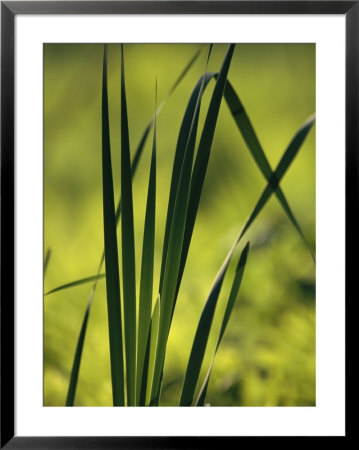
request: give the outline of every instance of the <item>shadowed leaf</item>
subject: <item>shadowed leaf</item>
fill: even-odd
[[[74,360],[72,368],[70,377],[70,381],[68,391],[66,402],[66,407],[74,406],[75,395],[76,391],[77,383],[79,372],[85,335],[89,316],[91,303],[87,305],[83,321],[77,343]]]
[[[155,221],[156,199],[156,120],[155,118],[152,152],[146,209],[143,242],[141,272],[139,304],[138,348],[137,363],[137,404],[139,404],[143,377],[147,378],[143,372],[146,348],[151,320],[152,299],[153,291],[154,246],[155,242]],[[157,103],[157,80],[156,82],[156,105]]]
[[[180,406],[191,406],[198,381],[203,360],[208,341],[212,323],[218,300],[218,299],[225,275],[233,253],[238,241],[236,240],[225,260],[215,279],[204,307],[198,324],[190,355],[189,361],[187,367],[179,405]],[[248,251],[248,243],[242,254],[246,255]],[[228,321],[227,316],[224,320]],[[243,260],[241,256],[240,261]]]
[[[204,404],[210,376],[215,357],[224,334],[238,294],[241,284],[246,263],[249,249],[249,243],[247,243],[241,255],[237,266],[236,271],[232,285],[221,327],[219,337],[217,341],[216,348],[211,362],[204,381],[201,388],[198,398],[196,402],[196,406],[203,406]]]
[[[160,296],[158,296],[155,305],[152,316],[151,322],[150,341],[149,354],[148,373],[146,395],[146,405],[150,404],[151,390],[153,379],[154,369],[156,352],[158,343],[159,322],[160,310]]]
[[[45,293],[45,297],[46,296],[59,291],[75,287],[80,285],[85,284],[105,278],[106,274],[100,274],[88,277],[71,282],[65,284],[57,287]]]
[[[124,320],[125,342],[127,393],[128,406],[134,406],[136,394],[136,289],[135,272],[136,274],[135,259],[134,228],[132,188],[129,135],[126,97],[124,65],[123,45],[121,45],[121,186],[122,210],[122,274],[124,309]]]
[[[190,131],[180,176],[169,237],[168,246],[161,293],[161,308],[159,338],[159,344],[157,349],[152,397],[157,399],[160,388],[160,380],[163,369],[166,346],[176,298],[178,277],[180,266],[183,241],[187,216],[193,213],[192,208],[198,208],[198,203],[189,204],[189,183],[192,187],[191,171],[197,126],[193,126],[198,120],[199,106],[203,91],[204,81],[203,77],[200,94],[197,101],[196,109]],[[205,163],[206,159],[209,154],[212,143],[222,97],[235,45],[231,44],[228,47],[210,102],[198,149],[197,156],[193,172],[204,171],[203,178],[207,167]]]
[[[116,223],[114,205],[114,197],[112,173],[108,108],[107,77],[107,46],[105,46],[104,52],[103,75],[102,112],[102,167],[103,189],[103,205],[105,256],[106,274],[106,284],[108,315],[109,335],[113,401],[114,406],[120,406],[124,405],[124,369],[122,341],[121,304],[119,279],[118,252],[116,230]]]
[[[137,169],[148,136],[155,118],[160,112],[166,102],[188,72],[198,57],[205,47],[203,45],[194,55],[171,87],[167,95],[157,109],[154,116],[150,120],[144,131],[137,148],[131,166],[131,176],[133,177]],[[90,297],[88,301],[88,307],[90,311],[93,296],[96,289],[98,280],[102,277],[101,271],[105,256],[103,251],[98,268],[98,273],[93,278],[95,282],[91,291]],[[83,347],[87,324],[86,313],[83,322],[83,332],[84,338],[78,343],[79,349],[79,353],[81,356]],[[117,225],[121,214],[121,198],[117,205],[115,218]],[[74,369],[75,364],[77,364],[77,351],[74,357],[72,373],[75,375],[79,373]],[[74,395],[77,385],[77,376],[73,383]],[[75,282],[73,282],[71,287],[73,287]]]

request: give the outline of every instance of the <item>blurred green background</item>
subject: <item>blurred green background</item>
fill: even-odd
[[[238,251],[250,239],[251,249],[239,297],[214,364],[207,399],[212,406],[315,406],[315,266],[310,253],[273,196],[251,227]],[[101,156],[101,93],[103,45],[71,44],[45,44],[44,49],[44,250],[51,247],[52,253],[44,282],[45,291],[70,281],[95,274],[103,248]],[[234,239],[253,208],[266,184],[264,179],[250,155],[223,100],[220,112],[202,198],[168,344],[161,405],[177,405],[192,344],[201,311],[214,278]],[[228,77],[240,96],[273,169],[297,129],[315,110],[315,44],[237,44]],[[133,155],[143,131],[154,111],[156,77],[158,81],[158,104],[165,97],[172,84],[200,45],[128,44],[124,48],[131,151]],[[76,343],[92,285],[88,284],[44,297],[44,406],[64,406]],[[158,280],[163,234],[174,151],[183,114],[192,89],[205,67],[207,53],[205,49],[158,116],[157,127],[158,157],[156,255],[155,275]],[[109,357],[105,281],[100,281],[95,295],[88,326],[75,404],[81,406],[110,406],[112,401]],[[311,246],[315,248],[315,131],[312,130],[281,184],[289,202]],[[116,202],[120,194],[120,45],[111,44],[108,51],[110,129]],[[138,282],[152,133],[133,181],[137,277]],[[231,277],[227,277],[219,301],[204,366],[206,371],[213,352]],[[227,46],[215,44],[207,69],[218,72]],[[203,123],[213,86],[212,82],[204,95],[199,131]]]

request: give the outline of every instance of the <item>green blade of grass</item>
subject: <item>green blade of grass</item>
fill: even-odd
[[[106,280],[107,302],[111,368],[113,399],[114,406],[120,406],[124,405],[124,367],[122,343],[121,304],[119,278],[118,255],[114,201],[110,140],[109,120],[108,111],[107,74],[107,48],[106,44],[104,50],[103,73],[102,110],[102,168],[103,190],[104,245],[105,249]],[[86,325],[85,325],[83,334],[85,334]]]
[[[221,68],[218,74],[209,74],[213,77],[216,77],[216,82],[211,102],[207,114],[199,145],[191,179],[190,194],[188,204],[188,212],[187,216],[180,264],[177,281],[176,292],[178,292],[186,261],[196,218],[208,164],[215,130],[222,98],[225,90],[229,68],[235,45],[233,44],[228,47],[226,55]]]
[[[196,105],[190,128],[188,139],[185,146],[183,162],[178,181],[176,196],[169,236],[163,280],[163,286],[160,292],[161,296],[161,307],[158,344],[157,348],[151,398],[151,404],[154,399],[159,399],[160,381],[162,372],[170,322],[170,317],[173,305],[181,253],[182,244],[188,201],[190,180],[193,160],[200,105],[203,90],[204,78],[196,101]],[[206,64],[208,64],[209,57],[211,52],[212,46],[210,46]]]
[[[186,223],[194,224],[197,213],[204,182],[209,160],[212,144],[220,107],[227,79],[230,64],[234,50],[235,45],[231,44],[228,48],[221,69],[218,74],[213,94],[206,118],[198,149],[191,179],[190,195],[188,207],[188,213]]]
[[[134,156],[131,167],[131,176],[133,177],[136,172],[138,164],[142,155],[145,144],[155,118],[158,115],[168,99],[176,89],[182,80],[188,72],[198,57],[205,47],[203,45],[194,55],[174,83],[166,96],[157,109],[154,116],[150,120],[142,135]],[[88,302],[89,309],[91,307],[92,299],[97,286],[97,282],[101,276],[100,272],[104,261],[104,251],[99,262],[97,275],[94,276],[94,284]],[[83,320],[84,328],[84,338],[77,344],[80,345],[79,352],[80,356],[82,353],[87,325],[86,314]],[[118,224],[121,213],[121,200],[120,198],[116,210],[116,224]],[[76,391],[77,381],[77,376],[73,382],[74,396]],[[77,361],[77,353],[75,353],[73,364],[73,368]],[[76,371],[72,370],[72,373],[76,374]]]
[[[171,96],[188,72],[204,49],[206,46],[202,46],[192,57],[178,77],[170,88],[167,94],[160,104],[157,108],[154,114],[149,121],[142,135],[131,164],[131,172],[132,178],[135,174],[141,157],[149,134],[154,123],[155,117],[158,116],[167,101]],[[116,213],[116,223],[118,223],[121,213],[121,198],[117,204]],[[99,270],[101,270],[104,254],[102,254],[100,264]]]
[[[240,114],[244,116],[243,122],[245,126],[247,121],[247,128],[251,128],[253,132],[254,136],[250,137],[250,135],[251,131],[249,129],[249,137],[245,138],[246,141],[250,139],[251,139],[254,143],[256,138],[254,132],[247,116],[245,112],[239,110],[241,109],[237,107],[237,117],[239,113]],[[97,275],[92,277],[88,277],[87,279],[79,280],[76,282],[71,283],[62,286],[46,293],[45,295],[47,295],[60,289],[75,286],[83,282],[91,281],[97,279]],[[263,169],[264,165],[263,164],[258,162],[259,160],[258,156],[255,158],[258,165],[261,168],[262,172],[267,169]],[[229,105],[232,111],[234,113],[236,104],[232,103],[233,104]],[[259,143],[255,144],[250,145],[253,149],[256,145],[259,149],[260,145]],[[276,192],[277,193],[280,188],[279,189],[277,185]],[[225,90],[225,96],[227,100],[226,94],[227,90]],[[238,126],[239,126],[241,122],[237,122]],[[248,147],[250,144],[248,141],[247,143]],[[210,80],[208,79],[205,81],[207,82]],[[104,275],[100,275],[101,278]],[[267,178],[268,170],[266,175]],[[227,83],[226,87],[227,85],[228,87],[228,81]],[[265,194],[267,196],[268,194],[269,193]],[[264,157],[265,159],[265,154]]]
[[[208,340],[213,318],[222,284],[230,259],[227,259],[217,275],[208,297],[200,318],[193,343],[182,389],[179,406],[191,406],[194,394],[197,384],[204,355]]]
[[[239,238],[243,236],[265,205],[272,194],[279,185],[279,183],[290,166],[301,147],[307,135],[315,121],[315,116],[313,115],[301,126],[285,151],[277,167],[271,177],[268,183],[256,205],[243,228]]]
[[[206,304],[204,317],[201,316],[200,324],[198,326],[194,344],[193,345],[180,401],[180,406],[190,405],[193,399],[193,395],[195,391],[207,341],[206,334],[208,339],[209,328],[211,324],[211,319],[209,311],[211,311],[211,305],[206,309],[208,302],[212,305],[212,310],[216,306],[216,294],[219,290],[221,285],[222,276],[222,272],[226,270],[230,258],[234,249],[243,236],[265,205],[294,159],[306,137],[315,120],[313,116],[306,121],[298,131],[284,153],[275,171],[262,194],[249,218],[234,243],[217,277],[211,292],[213,291]],[[203,393],[200,399],[203,400]]]
[[[235,121],[251,154],[261,171],[266,180],[269,181],[273,173],[269,163],[264,152],[242,103],[230,82],[228,81],[225,88],[224,96],[233,118]],[[280,187],[277,186],[275,193],[285,212],[311,254],[315,262],[315,256],[298,223]]]
[[[252,156],[266,179],[268,182],[273,173],[271,168],[243,105],[229,80],[227,80],[224,95],[225,99],[240,132],[248,147]],[[180,152],[176,150],[175,161],[171,180],[170,199],[168,205],[167,223],[171,221],[174,205],[175,187],[178,180],[181,165],[183,161],[183,156]],[[275,193],[288,217],[302,238],[314,258],[313,252],[308,243],[279,185],[276,187]],[[178,285],[182,276],[194,227],[193,221],[187,221],[183,248],[180,275]],[[195,99],[197,98],[203,76],[202,75],[193,92],[185,114],[192,118],[195,106]],[[89,282],[95,280],[97,275],[84,279],[75,281],[75,282],[60,286],[46,293],[46,295],[68,287],[74,287],[78,284]],[[164,247],[162,261],[165,260],[165,250],[168,245],[169,226],[166,226],[165,231]],[[205,80],[204,89],[212,78],[217,78],[218,73],[208,73],[207,71]],[[150,130],[150,125],[149,125],[137,150],[136,155],[140,153],[144,144],[143,142]],[[188,126],[184,120],[181,128],[180,135],[188,135]],[[132,168],[133,173],[137,166],[134,161],[139,159],[134,157]],[[161,265],[161,278],[163,278],[163,269]],[[117,212],[119,217],[121,209],[119,207]],[[185,138],[181,137],[182,142]]]
[[[127,402],[128,406],[134,406],[136,394],[136,290],[135,271],[136,273],[135,260],[134,226],[133,211],[132,185],[131,168],[129,136],[125,82],[123,45],[121,45],[121,186],[122,210],[122,274],[124,305],[124,320],[127,386]]]
[[[149,352],[148,373],[146,391],[146,400],[145,404],[148,405],[150,402],[151,390],[153,379],[156,353],[158,341],[159,326],[160,308],[160,294],[157,298],[154,309],[152,315],[151,323]]]
[[[131,166],[131,173],[133,177],[137,169],[138,164],[142,155],[142,153],[150,131],[154,123],[155,117],[157,117],[167,101],[176,89],[202,52],[205,47],[206,46],[202,46],[193,56],[173,84],[165,97],[160,104],[156,109],[154,114],[147,125],[143,133],[139,143],[136,150]],[[116,220],[118,223],[121,213],[121,201],[119,201],[116,210]]]
[[[202,83],[203,85],[203,92],[214,74],[206,73],[201,76],[192,92],[184,114],[177,142],[172,172],[169,198],[167,212],[165,231],[162,256],[159,291],[162,290],[164,271],[166,266],[166,262],[169,238],[170,231],[173,219],[173,215],[177,192],[178,190],[178,185],[185,154],[184,150],[189,137],[192,122],[195,115],[197,102],[201,91]],[[197,119],[195,123],[196,128],[198,124],[198,120]],[[199,109],[196,114],[199,115]]]
[[[200,390],[198,398],[196,402],[196,406],[203,406],[205,399],[207,391],[209,380],[215,357],[221,342],[230,318],[240,288],[247,259],[249,248],[249,241],[243,250],[239,259],[231,289],[221,327],[214,354],[212,358],[211,362],[204,381]]]
[[[218,337],[217,349],[218,349],[224,334],[229,321],[230,316],[240,288],[247,260],[250,245],[248,241],[242,252],[237,266],[235,276],[233,281],[231,290],[222,322],[219,338]]]
[[[154,251],[155,237],[155,222],[156,200],[156,120],[155,118],[154,128],[152,152],[148,190],[143,238],[141,273],[139,301],[139,313],[137,363],[137,382],[136,403],[139,404],[142,384],[142,377],[144,365],[147,342],[151,319],[153,287]],[[156,82],[156,107],[157,105],[157,80]]]
[[[155,117],[157,117],[167,101],[176,89],[202,52],[205,46],[202,46],[192,57],[171,87],[164,99],[156,109],[155,113],[149,121],[142,135],[131,164],[131,176],[134,177],[146,143],[149,134],[154,123]],[[99,263],[98,274],[88,277],[88,282],[95,281],[97,276],[102,277],[100,273],[104,259],[104,254],[103,252]],[[116,223],[118,224],[121,214],[121,198],[116,206]],[[65,287],[68,288],[77,286],[77,281],[82,283],[82,280],[77,280]],[[50,292],[54,292],[62,289],[66,285],[61,285]],[[46,270],[47,264],[47,254],[45,258],[44,271]],[[50,257],[51,249],[48,250]]]
[[[134,160],[135,162],[135,157]],[[276,183],[271,183],[274,184]],[[145,137],[145,139],[146,139],[146,138]]]
[[[147,384],[148,378],[149,362],[150,354],[151,334],[151,330],[152,320],[150,315],[150,323],[147,335],[147,339],[144,360],[143,367],[141,375],[141,383],[138,402],[138,406],[146,406]]]
[[[224,261],[219,271],[211,288],[209,295],[202,311],[200,319],[197,328],[190,355],[189,361],[187,367],[179,404],[179,406],[191,406],[198,381],[203,360],[208,341],[210,331],[220,292],[227,269],[233,253],[238,241],[236,241]]]
[[[231,84],[229,80],[227,80],[224,91],[224,96],[233,118],[246,143],[251,154],[266,180],[269,181],[273,173],[268,161],[255,133],[248,116],[237,94]],[[192,213],[188,215],[186,225],[179,275],[177,283],[177,292],[178,292],[187,258],[197,213],[198,208],[188,208]],[[301,237],[303,241],[309,250],[314,260],[316,259],[306,239],[280,187],[276,186],[275,193],[285,212]],[[200,196],[200,192],[192,191],[191,185],[191,191],[189,204],[198,204]],[[200,178],[194,185],[198,185],[201,190],[204,180],[201,174]],[[218,73],[212,73],[210,77],[218,79]]]
[[[302,145],[311,128],[315,122],[315,116],[313,115],[307,119],[303,125],[299,129],[284,152],[272,176],[250,215],[236,239],[231,250],[230,249],[229,256],[234,248],[239,242],[266,204],[268,200],[275,190],[286,172],[289,168]]]
[[[206,47],[206,45],[201,45],[201,47],[196,51],[178,77],[171,87],[164,101],[160,104],[159,108],[161,108],[162,107],[164,102],[169,98],[178,86],[186,74],[198,58],[201,53],[203,52]]]
[[[98,275],[91,276],[73,281],[57,287],[53,289],[52,289],[44,294],[46,296],[59,291],[75,287],[80,285],[85,284],[105,278],[106,274],[96,274]]]
[[[160,384],[161,375],[163,370],[165,353],[169,330],[173,314],[177,291],[177,283],[181,259],[183,241],[187,217],[194,205],[189,205],[190,185],[192,182],[191,174],[186,170],[186,152],[182,168],[179,183],[169,238],[165,271],[163,280],[162,299],[163,311],[161,310],[158,353],[157,351],[153,388],[153,393],[152,398],[159,398]],[[204,157],[205,153],[210,151],[212,143],[225,83],[233,54],[234,48],[234,44],[228,46],[218,79],[215,86],[210,102],[198,149],[196,161]],[[191,129],[189,141],[190,142],[195,131],[191,124]],[[197,170],[202,170],[206,171],[206,167],[203,163]],[[200,89],[203,93],[204,78]],[[200,100],[199,96],[197,103],[196,110]],[[196,162],[193,170],[196,171]]]
[[[82,353],[84,342],[87,325],[91,307],[91,303],[89,303],[86,308],[86,309],[80,332],[77,343],[74,360],[72,367],[69,386],[67,395],[66,404],[67,407],[71,407],[74,406],[74,402],[75,398],[77,383],[82,355]]]

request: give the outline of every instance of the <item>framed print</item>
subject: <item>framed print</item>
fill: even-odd
[[[358,201],[358,6],[357,2],[125,1],[103,2],[1,2],[1,448],[201,448],[215,442],[231,445],[244,437],[347,437],[345,392],[345,301],[351,295],[355,269],[350,261],[357,244],[357,223],[351,213]]]

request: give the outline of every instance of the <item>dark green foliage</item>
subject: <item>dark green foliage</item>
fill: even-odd
[[[231,43],[227,48],[219,73],[206,72],[213,46],[209,47],[205,70],[193,89],[184,113],[177,141],[173,165],[164,233],[158,293],[153,291],[154,277],[156,218],[156,163],[157,153],[156,142],[157,132],[156,119],[165,102],[181,81],[202,50],[196,53],[173,85],[164,101],[157,108],[157,82],[155,112],[144,131],[131,163],[128,109],[126,96],[124,51],[121,45],[121,149],[121,197],[115,210],[115,202],[111,155],[107,77],[107,45],[104,50],[102,98],[102,175],[104,250],[96,275],[71,282],[48,291],[46,295],[90,282],[94,282],[77,343],[66,404],[73,407],[86,332],[92,301],[98,281],[102,278],[106,279],[109,337],[113,402],[114,406],[159,406],[168,338],[199,208],[223,96],[233,118],[256,164],[267,181],[267,185],[229,251],[215,279],[203,308],[194,339],[179,401],[179,406],[204,405],[215,356],[221,343],[240,289],[249,249],[248,242],[241,253],[232,282],[214,353],[196,400],[195,396],[214,317],[222,286],[234,251],[274,192],[285,213],[305,243],[310,248],[280,186],[280,182],[296,156],[314,122],[313,116],[297,132],[284,153],[276,169],[272,170],[243,105],[231,83],[227,79],[235,46]],[[137,304],[134,217],[133,178],[152,127],[154,127],[142,246],[138,304]],[[201,104],[204,92],[213,78],[215,82],[196,149]],[[117,226],[121,216],[121,235],[122,263],[120,269],[118,259]],[[107,273],[100,273],[104,261]],[[120,292],[120,277],[122,281],[122,300]],[[49,257],[44,262],[45,271]],[[157,299],[153,307],[153,298]]]

